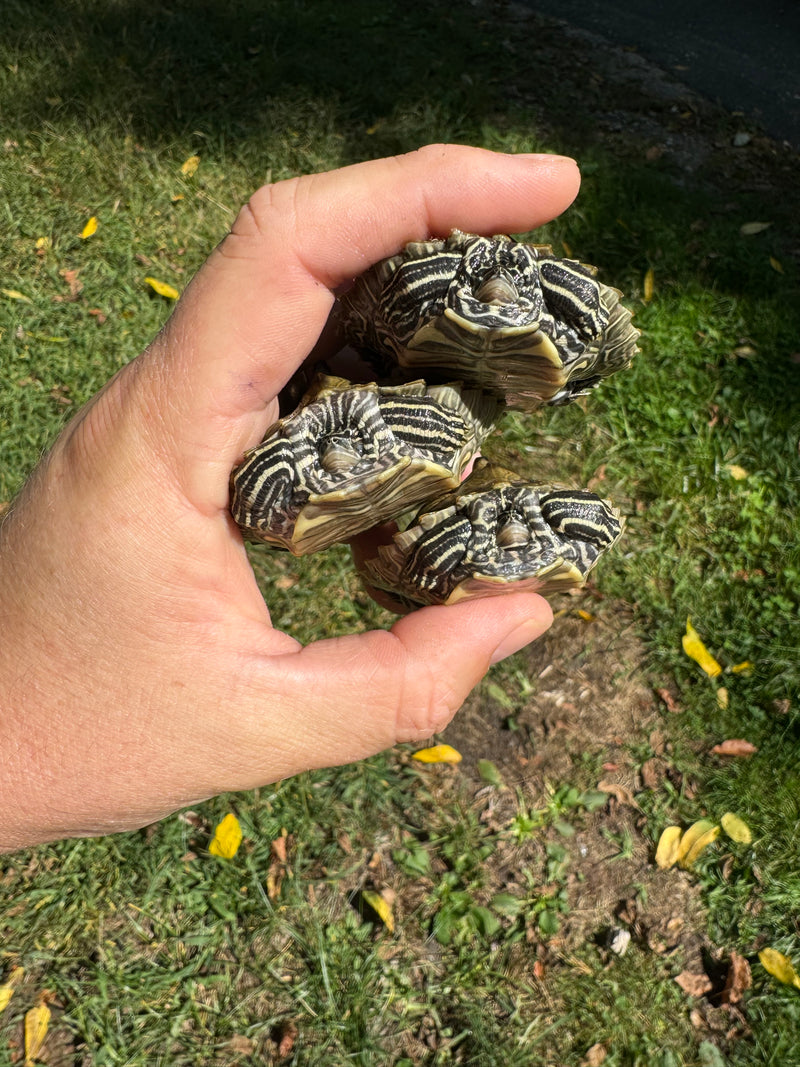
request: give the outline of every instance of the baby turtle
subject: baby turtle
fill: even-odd
[[[409,510],[459,484],[465,469],[493,424],[497,411],[496,402],[480,393],[450,385],[427,386],[422,380],[395,387],[372,384],[354,385],[340,378],[320,376],[294,412],[276,423],[231,474],[231,513],[246,537],[284,547],[297,555],[318,551]]]
[[[369,269],[337,303],[337,317],[349,341],[369,363],[378,381],[355,385],[342,378],[318,376],[295,409],[270,428],[261,444],[248,452],[231,476],[231,513],[245,536],[303,555],[351,539],[371,527],[420,509],[410,525],[359,567],[366,583],[389,594],[402,609],[519,589],[553,592],[581,585],[602,552],[617,542],[623,527],[618,513],[609,503],[586,491],[535,485],[479,459],[471,476],[461,483],[482,442],[506,407],[532,412],[543,404],[564,404],[592,391],[605,376],[630,365],[639,335],[616,290],[597,281],[595,269],[572,259],[557,258],[548,246],[526,245],[503,235],[487,238],[454,231],[448,239],[410,243],[403,251]],[[291,411],[297,394],[288,389],[282,399]]]
[[[458,489],[424,506],[404,531],[396,534],[391,545],[380,545],[375,556],[361,563],[362,576],[367,584],[387,592],[403,607],[455,603],[463,599],[522,589],[550,594],[581,586],[602,552],[616,544],[624,526],[617,509],[591,492],[535,485],[480,458],[471,474]]]
[[[524,244],[504,235],[481,237],[455,230],[447,239],[409,243],[399,254],[384,260],[360,276],[339,301],[341,327],[351,344],[366,351],[382,375],[408,376],[436,380],[459,380],[505,401],[510,408],[531,412],[543,404],[564,404],[590,392],[605,377],[628,366],[637,351],[638,330],[631,325],[631,312],[620,303],[621,292],[596,280],[597,269],[575,260],[557,257],[550,246]]]

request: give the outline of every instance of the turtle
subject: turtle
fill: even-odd
[[[309,371],[304,367],[282,395],[285,413],[231,472],[231,514],[246,538],[302,555],[352,540],[371,527],[416,513],[405,529],[358,566],[366,586],[388,592],[400,611],[522,588],[553,592],[580,586],[601,554],[617,542],[623,526],[618,510],[589,491],[529,482],[476,456],[484,440],[508,408],[530,413],[545,404],[560,406],[590,393],[604,377],[631,364],[639,334],[617,290],[598,282],[595,267],[555,256],[550,246],[524,244],[504,235],[484,238],[454,230],[448,238],[415,242],[365,272],[337,300],[334,316],[346,342],[360,351],[374,380],[357,383],[317,370],[304,396]]]
[[[468,478],[457,489],[423,505],[404,531],[395,534],[391,544],[378,546],[374,555],[361,561],[361,575],[368,586],[386,591],[401,607],[410,608],[433,604],[452,604],[464,599],[522,589],[549,594],[581,586],[603,552],[615,545],[625,526],[618,509],[592,492],[532,483],[480,457]]]
[[[605,377],[628,366],[637,351],[638,330],[631,324],[632,313],[620,303],[620,291],[597,280],[597,269],[572,258],[557,258],[551,246],[523,243],[503,234],[485,237],[454,230],[448,238],[411,242],[402,251],[367,270],[337,302],[340,328],[349,343],[369,355],[381,375],[423,377],[427,380],[459,380],[501,399],[509,408],[530,412],[544,404],[563,405],[591,392]]]
[[[381,386],[375,383],[355,384],[338,377],[319,374],[295,411],[272,425],[259,445],[248,451],[231,476],[231,514],[246,537],[283,547],[297,556],[319,551],[355,535],[458,485],[467,466],[494,423],[498,406],[491,397],[453,385],[431,385],[419,380],[399,386]]]

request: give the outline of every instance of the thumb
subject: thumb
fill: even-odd
[[[363,758],[399,742],[423,739],[444,728],[491,665],[539,637],[553,622],[549,604],[537,594],[519,592],[452,605],[422,608],[397,621],[390,630],[319,641],[281,660],[284,669],[295,675],[291,680],[306,693],[314,693],[314,722],[307,725],[314,735],[321,766]]]

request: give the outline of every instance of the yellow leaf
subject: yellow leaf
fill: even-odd
[[[374,891],[368,890],[363,890],[361,895],[363,899],[378,916],[389,931],[394,933],[394,919],[391,905],[382,895]]]
[[[718,676],[722,671],[721,666],[708,651],[688,618],[686,621],[686,632],[682,639],[682,647],[687,656],[694,660],[709,677],[713,678]]]
[[[664,870],[674,865],[677,859],[679,845],[682,835],[681,827],[672,825],[665,828],[660,837],[656,852],[655,860],[657,865]]]
[[[34,1063],[42,1049],[48,1030],[51,1014],[50,1010],[43,1000],[38,1005],[30,1009],[25,1015],[24,1028],[25,1052],[24,1067],[34,1067]]]
[[[173,286],[149,276],[143,280],[157,293],[167,298],[176,300],[179,296],[179,292]]]
[[[746,674],[751,672],[754,665],[749,661],[744,661],[730,667],[730,671],[735,674],[742,673]]]
[[[96,216],[91,216],[80,233],[81,239],[87,239],[96,233],[98,226],[98,221]]]
[[[6,982],[0,986],[0,1012],[2,1012],[8,1005],[13,995],[15,987],[21,979],[24,973],[24,967],[18,966],[11,971]]]
[[[654,270],[650,267],[645,274],[643,286],[643,299],[646,304],[652,300],[654,289]]]
[[[31,299],[20,291],[11,289],[0,288],[0,293],[8,298],[28,303],[32,303]]]
[[[191,177],[197,171],[200,161],[200,157],[196,155],[192,155],[185,160],[180,169],[182,175],[186,177]]]
[[[35,243],[35,248],[41,252],[47,252],[52,246],[52,242],[50,236],[40,236]]]
[[[722,817],[720,821],[722,828],[731,839],[739,843],[748,844],[752,843],[752,834],[746,823],[736,815],[730,812],[726,812]]]
[[[762,232],[771,227],[772,223],[768,222],[753,221],[742,224],[740,228],[740,234],[747,236],[755,235]]]
[[[443,744],[419,750],[414,753],[412,758],[423,763],[447,763],[456,764],[461,762],[462,758],[461,754],[449,745]]]
[[[727,687],[719,687],[716,692],[717,703],[720,708],[723,709],[727,708],[729,704],[729,695]]]
[[[744,468],[736,464],[728,464],[727,469],[731,476],[738,481],[744,480],[749,476],[749,472]]]
[[[591,622],[595,620],[595,615],[583,609],[578,609],[576,612],[579,618],[586,622]]]
[[[800,978],[792,962],[787,956],[772,948],[765,948],[759,952],[759,960],[767,972],[784,984],[794,985],[800,989]]]
[[[230,812],[223,819],[216,828],[213,838],[209,846],[209,853],[225,859],[232,859],[236,854],[240,846],[242,838],[242,832],[238,819]]]
[[[681,865],[685,868],[690,868],[703,852],[711,843],[717,839],[721,831],[720,826],[714,825],[695,838],[681,861]],[[683,842],[681,842],[681,851],[683,846]]]
[[[697,840],[715,826],[710,820],[703,819],[696,822],[683,833],[677,850],[676,861],[682,863]]]
[[[782,263],[776,257],[770,256],[769,261],[771,266],[776,272],[780,273],[784,273],[784,269]]]

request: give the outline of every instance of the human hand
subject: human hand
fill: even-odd
[[[550,624],[550,609],[537,595],[521,593],[445,607],[427,607],[397,621],[391,630],[318,641],[306,647],[273,626],[228,507],[229,471],[277,417],[277,394],[313,347],[328,317],[336,287],[411,240],[446,234],[454,227],[485,233],[526,231],[557,215],[570,204],[580,183],[576,166],[560,157],[512,157],[464,147],[432,146],[411,154],[288,181],[259,190],[183,295],[167,325],[146,352],[121,370],[72,420],[26,485],[0,529],[0,798],[4,814],[0,850],[53,839],[136,828],[221,791],[248,789],[307,769],[353,761],[401,741],[425,738],[444,727],[490,664],[533,640]]]

